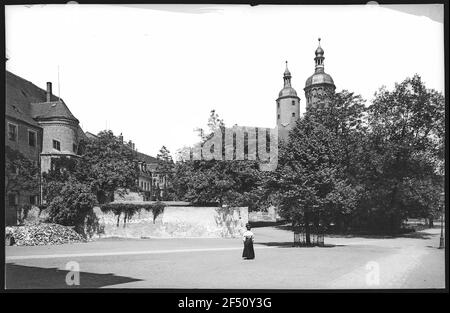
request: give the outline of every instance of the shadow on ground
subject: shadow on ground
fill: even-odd
[[[80,272],[80,285],[70,286],[66,284],[66,276],[69,271],[63,270],[56,268],[44,268],[19,265],[12,263],[5,264],[5,285],[6,289],[58,289],[67,288],[71,289],[76,288],[97,288],[104,287],[131,282],[139,281],[141,280],[127,277],[117,276],[113,274],[100,274],[84,272]]]
[[[313,247],[308,247],[306,246],[302,247],[294,246],[293,242],[291,241],[289,242],[261,242],[257,243],[257,245],[272,246],[278,247],[281,248],[315,248]],[[330,248],[344,246],[346,245],[339,245],[327,244],[323,244],[325,245],[317,248]]]
[[[280,226],[286,224],[286,222],[284,221],[275,221],[277,222],[269,221],[249,221],[250,226],[253,228],[265,227],[276,226]]]
[[[390,239],[401,238],[424,239],[429,239],[437,235],[427,233],[420,231],[410,231],[406,232],[392,235],[381,234],[361,233],[354,232],[356,233],[349,233],[345,234],[339,233],[325,233],[325,236],[331,238],[355,238],[378,239]],[[278,224],[273,226],[277,229],[284,230],[293,232],[292,226],[289,224]]]

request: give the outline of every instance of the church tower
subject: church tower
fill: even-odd
[[[278,99],[276,100],[277,110],[276,109],[277,118],[278,134],[279,140],[287,141],[289,134],[290,130],[295,126],[296,122],[300,115],[300,99],[297,95],[296,91],[291,85],[291,74],[288,69],[286,60],[286,69],[283,77],[284,83],[284,87],[279,93]]]
[[[336,88],[333,81],[332,77],[328,74],[324,72],[324,51],[320,45],[320,38],[318,38],[319,43],[318,47],[315,52],[316,57],[314,58],[315,62],[315,73],[306,80],[304,91],[306,100],[306,109],[312,106],[317,107],[315,106],[326,104],[327,100],[330,95],[334,94]]]

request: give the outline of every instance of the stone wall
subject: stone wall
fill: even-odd
[[[272,206],[267,209],[267,211],[255,211],[249,212],[249,216],[248,218],[250,222],[264,222],[262,221],[269,222],[276,222],[280,220],[281,218],[278,213],[277,208],[276,208]]]
[[[161,214],[154,219],[151,211],[141,210],[129,218],[126,218],[123,214],[118,216],[111,212],[102,212],[98,207],[93,209],[98,221],[98,226],[96,231],[92,234],[92,238],[111,237],[138,238],[186,238],[190,237],[205,238],[232,238],[239,237],[244,229],[245,225],[248,221],[248,207],[231,208],[209,207],[173,206],[167,206]]]

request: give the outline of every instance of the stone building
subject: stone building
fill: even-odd
[[[300,115],[300,99],[297,95],[297,93],[291,84],[291,74],[287,66],[287,60],[286,62],[286,67],[283,78],[284,82],[284,87],[279,93],[278,99],[276,100],[277,106],[277,116],[278,136],[279,140],[287,141],[290,130],[294,127],[296,122]]]
[[[285,141],[288,139],[289,133],[295,125],[300,116],[300,99],[297,95],[296,90],[292,87],[291,80],[292,76],[287,66],[287,60],[286,62],[286,68],[283,76],[284,86],[280,92],[276,102],[277,108],[276,112],[277,116],[276,118],[278,129],[278,134],[279,140]],[[320,44],[320,37],[319,40],[319,45],[315,52],[315,72],[306,81],[304,90],[306,101],[306,110],[311,107],[315,107],[321,105],[326,105],[327,102],[332,94],[334,94],[336,88],[332,77],[324,71],[324,51]]]
[[[330,96],[330,95],[334,94],[336,88],[333,80],[331,76],[324,71],[324,51],[320,45],[320,37],[319,40],[319,45],[315,52],[315,71],[313,75],[309,77],[306,81],[304,90],[305,94],[306,102],[306,109],[312,106],[325,105]]]
[[[6,70],[5,133],[5,145],[20,152],[39,166],[42,174],[50,168],[52,159],[60,156],[77,157],[78,141],[85,136],[79,125],[79,121],[72,114],[63,100],[52,94],[52,82],[47,82],[47,90],[43,90],[32,83]],[[38,205],[41,201],[41,193],[31,194],[27,189],[19,192],[6,195],[6,203],[5,207],[7,223],[14,224],[16,219],[16,209],[26,205]]]

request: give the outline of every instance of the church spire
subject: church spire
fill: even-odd
[[[288,69],[288,61],[284,61],[286,62],[286,68],[285,70],[283,80],[284,78],[284,88],[291,87],[291,76],[292,78],[290,71]]]
[[[324,71],[324,64],[323,62],[325,58],[324,57],[324,51],[321,46],[320,44],[321,38],[318,38],[318,47],[315,52],[316,57],[314,58],[315,62],[315,72],[318,73],[323,73]]]

